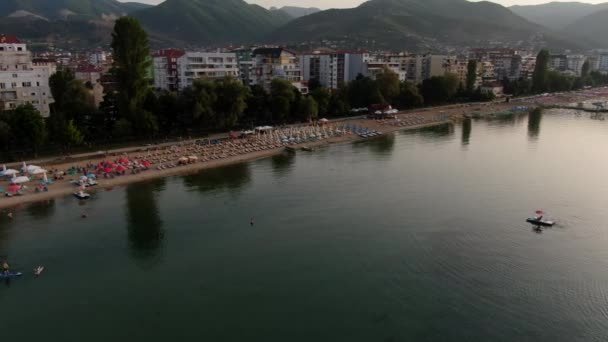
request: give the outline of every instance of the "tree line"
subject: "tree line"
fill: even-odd
[[[406,109],[460,102],[493,100],[493,94],[482,94],[480,88],[476,86],[477,61],[469,61],[466,84],[462,84],[454,73],[431,77],[418,85],[405,81],[400,81],[398,75],[388,69],[381,71],[374,79],[360,75],[354,80],[334,90],[322,87],[318,80],[309,80],[309,94],[304,95],[286,80],[273,79],[269,91],[258,85],[248,86],[236,78],[208,79],[196,79],[192,85],[179,92],[162,91],[153,89],[149,75],[151,64],[148,36],[135,18],[123,17],[116,21],[112,37],[114,62],[111,72],[115,84],[106,93],[101,104],[96,108],[90,90],[90,85],[75,79],[73,71],[61,69],[50,78],[51,92],[55,101],[51,106],[51,116],[44,120],[32,105],[23,105],[14,110],[0,113],[0,143],[6,159],[14,150],[28,150],[36,153],[45,143],[66,152],[77,146],[95,143],[106,143],[134,139],[142,139],[201,134],[207,132],[250,128],[258,125],[309,122],[323,117],[332,118],[348,116],[353,108],[366,108],[372,104],[383,104]],[[570,90],[587,85],[596,85],[608,83],[605,75],[590,71],[587,62],[581,78],[572,79],[550,70],[548,52],[544,49],[539,56],[532,80],[505,81],[506,91],[514,95]]]

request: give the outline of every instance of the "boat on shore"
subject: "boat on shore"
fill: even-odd
[[[89,199],[91,195],[83,191],[79,191],[72,194],[78,199],[83,200]]]

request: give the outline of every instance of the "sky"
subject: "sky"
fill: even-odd
[[[267,7],[275,6],[280,7],[286,5],[291,5],[303,7],[317,7],[322,9],[333,8],[348,8],[357,6],[365,0],[246,0],[247,2],[254,3]],[[492,0],[492,1],[506,6],[517,5],[525,5],[540,4],[549,2],[553,0]],[[134,1],[152,4],[158,4],[164,0],[118,0],[122,2]],[[577,0],[581,2],[596,3],[608,2],[608,0]],[[562,0],[562,2],[571,1],[576,1],[574,0]]]

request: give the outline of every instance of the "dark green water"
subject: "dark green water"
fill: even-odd
[[[281,341],[608,341],[608,158],[608,123],[555,111],[538,117],[521,116],[407,133],[368,142],[333,146],[307,155],[285,156],[101,192],[83,207],[71,197],[20,208],[10,223],[4,213],[0,219],[0,255],[8,255],[14,268],[31,273],[0,286],[1,328],[3,338],[15,341]],[[534,209],[546,209],[560,224],[539,234],[523,221]],[[40,264],[47,266],[42,278],[34,279],[30,270]],[[84,210],[90,217],[79,218]]]

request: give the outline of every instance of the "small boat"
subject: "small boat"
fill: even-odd
[[[78,191],[80,192],[76,192],[72,194],[77,198],[81,200],[85,200],[90,198],[90,194],[86,193],[82,191]]]
[[[43,266],[39,266],[35,269],[34,270],[34,275],[36,276],[40,276],[40,274],[44,271],[44,267]]]
[[[534,225],[539,226],[551,227],[555,225],[555,222],[553,221],[544,220],[540,219],[541,220],[534,218],[529,218],[525,221]]]
[[[536,226],[540,226],[551,227],[555,225],[555,221],[544,220],[543,217],[545,213],[545,212],[541,210],[538,210],[534,213],[537,215],[532,218],[528,218],[526,221]]]
[[[24,275],[20,272],[16,272],[18,273],[0,273],[0,279],[5,279],[18,277]]]
[[[303,151],[312,152],[315,150],[312,147],[304,146],[301,148]]]

